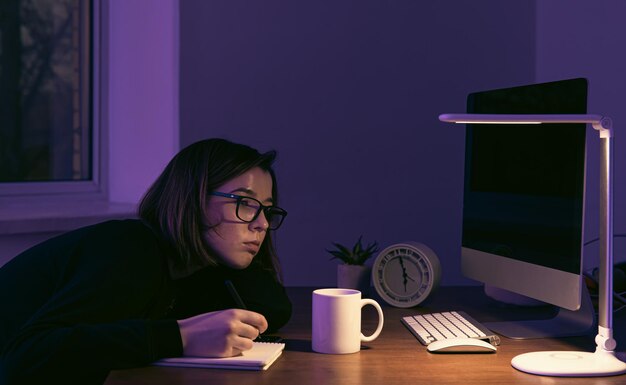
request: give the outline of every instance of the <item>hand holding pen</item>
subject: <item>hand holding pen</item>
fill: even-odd
[[[179,327],[183,348],[183,356],[212,357],[228,357],[237,355],[244,351],[251,349],[253,345],[253,340],[266,330],[268,326],[267,321],[263,315],[255,312],[243,309],[229,309],[202,314],[177,321]]]

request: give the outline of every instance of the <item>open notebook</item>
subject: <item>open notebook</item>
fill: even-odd
[[[201,368],[217,368],[243,370],[266,370],[281,355],[285,345],[284,343],[273,343],[255,342],[253,348],[247,351],[242,352],[242,354],[238,356],[223,358],[184,357],[168,358],[154,362],[153,365],[160,366],[190,367]]]

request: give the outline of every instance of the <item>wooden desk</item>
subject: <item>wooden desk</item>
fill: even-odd
[[[385,315],[385,326],[377,340],[365,344],[359,353],[344,355],[328,355],[311,352],[311,288],[289,288],[288,292],[294,304],[294,314],[289,324],[279,332],[286,340],[286,351],[266,372],[251,372],[227,370],[150,367],[112,372],[106,381],[107,385],[128,384],[224,384],[242,385],[249,384],[329,385],[372,384],[500,384],[626,384],[626,375],[612,377],[590,378],[564,378],[535,376],[518,371],[510,366],[510,361],[517,354],[538,350],[575,350],[594,351],[593,336],[562,339],[514,340],[503,338],[496,354],[430,354],[399,321],[402,316],[425,312],[452,310],[464,310],[481,322],[528,317],[527,312],[497,304],[484,296],[480,287],[442,287],[420,307],[409,309],[399,309],[386,306],[380,301]],[[365,307],[363,315],[363,329],[368,334],[374,329],[376,317],[375,312],[371,307]],[[619,336],[618,347],[623,352],[626,348],[626,336]],[[621,311],[620,320],[616,318],[615,325],[623,325],[626,318]],[[543,308],[536,311],[544,313],[550,309]],[[626,330],[617,330],[623,334]]]

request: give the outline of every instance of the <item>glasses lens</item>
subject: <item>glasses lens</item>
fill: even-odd
[[[249,222],[253,221],[261,208],[260,202],[252,198],[243,197],[238,201],[237,208],[237,213],[238,218],[244,221]]]
[[[280,227],[287,213],[282,209],[275,207],[268,207],[264,212],[269,225],[269,229],[274,230]]]
[[[280,208],[271,206],[263,206],[257,199],[246,197],[240,197],[237,203],[236,214],[239,219],[245,222],[251,222],[255,220],[262,209],[268,223],[268,227],[271,231],[277,229],[282,223],[287,213],[286,211]]]

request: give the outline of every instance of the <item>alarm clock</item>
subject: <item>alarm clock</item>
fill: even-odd
[[[433,250],[423,244],[415,242],[405,242],[391,245],[380,252],[377,256],[372,267],[372,278],[376,291],[383,300],[392,306],[404,308],[416,306],[427,298],[430,293],[438,287],[441,274],[440,262]]]

